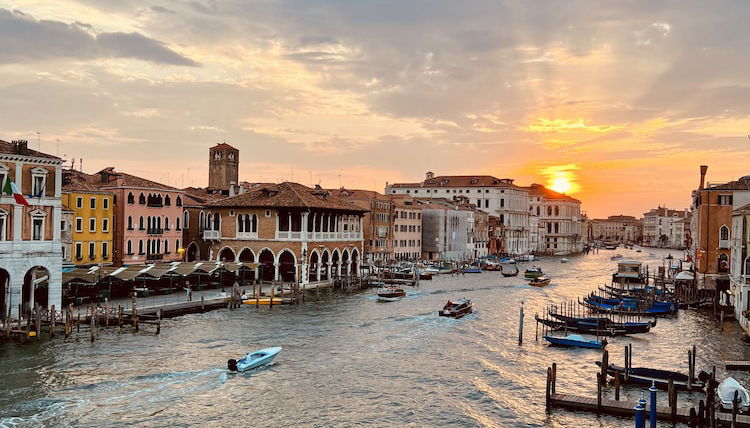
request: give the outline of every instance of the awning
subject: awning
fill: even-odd
[[[130,266],[123,269],[119,269],[111,274],[111,276],[124,281],[132,280],[138,277],[142,272],[144,270],[151,266],[144,266]]]
[[[224,262],[224,267],[227,271],[235,273],[241,270],[254,270],[258,267],[258,263],[240,262]]]
[[[691,272],[687,271],[681,271],[675,276],[675,280],[688,280],[692,281],[694,279],[694,275]]]
[[[89,269],[76,269],[71,271],[62,273],[62,284],[67,284],[73,282],[80,282],[92,284],[96,283],[98,278],[97,275],[93,275],[89,273]]]

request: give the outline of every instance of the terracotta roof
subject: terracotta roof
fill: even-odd
[[[230,145],[225,143],[220,143],[210,149],[214,149],[221,148],[228,149],[237,150],[237,149]]]
[[[347,189],[343,187],[339,189],[325,189],[329,192],[334,195],[343,199],[360,200],[368,200],[366,201],[377,200],[388,201],[391,199],[389,197],[378,192],[369,190],[353,189]]]
[[[529,194],[535,196],[541,196],[547,199],[554,199],[567,200],[577,202],[582,202],[580,200],[576,199],[564,194],[551,190],[540,184],[532,184],[528,187],[529,191]]]
[[[226,196],[222,195],[220,191],[209,193],[207,188],[199,188],[189,187],[181,190],[186,194],[182,205],[204,205],[210,202],[215,201],[226,198]]]
[[[651,210],[643,215],[645,216],[671,217],[672,217],[676,214],[678,218],[685,218],[687,214],[685,210],[675,210],[669,209],[665,207],[660,207]]]
[[[99,175],[106,173],[108,177],[108,183],[104,183],[103,186],[108,188],[115,187],[130,187],[165,190],[172,190],[177,191],[179,189],[150,180],[121,172],[116,172],[113,167],[108,167],[98,172]],[[119,179],[122,179],[121,183]]]
[[[468,175],[464,176],[458,175],[456,176],[439,176],[428,179],[421,183],[394,183],[390,186],[394,188],[419,187],[510,187],[521,188],[513,184],[513,180],[508,178],[502,179],[487,175]]]
[[[107,183],[102,183],[101,176],[88,174],[81,171],[68,169],[64,169],[62,173],[63,175],[63,179],[62,190],[69,192],[90,192],[110,194],[112,193],[101,188]]]
[[[209,203],[208,206],[233,207],[274,207],[278,208],[285,207],[312,208],[364,212],[368,211],[354,205],[324,189],[313,189],[297,183],[284,182],[276,184],[259,187],[237,196],[226,198]]]
[[[63,160],[61,158],[27,148],[24,153],[15,153],[13,150],[13,143],[2,140],[0,140],[0,154],[17,154],[35,157]]]
[[[733,213],[745,213],[749,211],[750,211],[750,204],[749,204],[742,206],[734,210]]]
[[[714,185],[710,185],[704,189],[700,190],[750,190],[750,176],[744,176],[737,180],[722,184]]]

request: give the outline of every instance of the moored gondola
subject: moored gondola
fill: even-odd
[[[614,364],[609,364],[606,371],[608,375],[613,377],[619,372],[621,382],[650,386],[653,382],[657,388],[663,389],[667,389],[671,379],[675,388],[683,390],[688,390],[688,376],[678,372],[665,370],[646,368],[635,368],[631,367],[625,377],[625,368]],[[697,390],[702,390],[705,386],[705,382],[709,376],[706,372],[701,372],[697,378],[693,379],[691,387]],[[601,367],[601,362],[597,360],[596,364]]]

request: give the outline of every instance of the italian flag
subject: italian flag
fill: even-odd
[[[3,194],[9,195],[13,195],[16,203],[24,205],[28,207],[29,204],[16,185],[16,184],[7,178],[5,184],[2,190]]]

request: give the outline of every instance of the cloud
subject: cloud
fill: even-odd
[[[5,63],[32,62],[68,58],[73,59],[118,58],[132,58],[162,64],[185,66],[199,66],[197,62],[174,51],[161,42],[138,33],[108,32],[97,32],[92,25],[78,22],[70,24],[58,21],[46,20],[37,20],[23,12],[0,9],[0,62]]]

